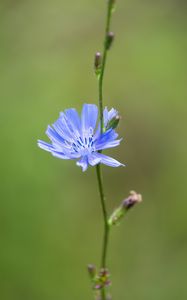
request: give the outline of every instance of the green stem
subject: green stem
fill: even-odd
[[[110,30],[110,26],[111,20],[113,1],[109,0],[108,1],[107,14],[106,23],[103,54],[102,57],[102,63],[101,68],[100,75],[98,79],[99,99],[100,125],[101,123],[101,132],[102,134],[104,128],[103,121],[103,82],[104,76],[107,57],[108,49],[107,45],[108,41],[108,34]],[[107,251],[108,247],[109,233],[108,216],[106,206],[104,193],[102,180],[101,167],[99,163],[96,167],[96,170],[98,182],[100,197],[102,209],[104,222],[104,231],[103,242],[101,260],[101,268],[106,268]],[[102,300],[106,300],[106,293],[105,288],[106,287],[102,288],[101,293]]]
[[[103,53],[102,58],[102,63],[101,70],[99,78],[99,106],[100,116],[101,132],[103,132],[103,82],[105,70],[106,63],[108,50],[107,47],[108,34],[110,31],[110,27],[112,12],[112,1],[110,0],[108,0],[107,16],[105,32],[104,45]]]
[[[103,190],[103,186],[101,172],[101,167],[99,163],[96,167],[97,176],[99,189],[101,202],[102,209],[104,221],[104,233],[103,244],[101,260],[101,268],[105,268],[106,266],[107,249],[108,243],[109,232],[108,217],[106,207],[104,194]]]
[[[106,298],[106,292],[104,288],[101,290],[101,296],[102,298],[100,299],[105,300]]]

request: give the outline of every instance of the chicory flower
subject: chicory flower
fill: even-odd
[[[118,146],[121,140],[117,139],[118,135],[112,127],[107,125],[110,124],[111,120],[118,116],[118,112],[114,109],[109,110],[106,108],[104,109],[103,116],[104,129],[102,133],[100,123],[97,127],[98,111],[97,105],[92,104],[84,104],[83,107],[81,117],[73,107],[64,111],[66,112],[61,112],[59,118],[52,126],[48,126],[46,133],[51,141],[51,144],[38,140],[38,146],[43,149],[49,152],[54,156],[61,159],[77,160],[76,165],[81,166],[83,171],[87,169],[89,165],[94,166],[100,163],[113,167],[123,166],[121,163],[114,159],[101,153],[101,150]]]

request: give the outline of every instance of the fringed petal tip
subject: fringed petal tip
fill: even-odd
[[[82,167],[82,171],[85,172],[87,170],[88,166],[88,161],[87,157],[82,157],[78,162],[77,160],[76,165]]]
[[[53,145],[50,144],[41,140],[37,140],[37,143],[38,147],[46,151],[51,152],[52,152],[53,148],[54,149]]]
[[[101,153],[97,153],[97,158],[98,156],[101,160],[100,161],[101,163],[112,167],[116,167],[125,166],[125,165],[114,159]]]
[[[116,160],[112,158],[101,153],[96,152],[88,156],[83,157],[78,161],[76,162],[77,166],[83,167],[82,168],[82,170],[84,173],[87,169],[89,165],[94,166],[95,166],[100,163],[104,164],[108,166],[115,167],[125,167],[125,164],[123,164]]]

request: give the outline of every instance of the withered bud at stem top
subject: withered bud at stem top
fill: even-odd
[[[106,42],[106,47],[108,51],[111,47],[114,40],[115,34],[113,32],[109,32],[107,35]]]
[[[95,73],[98,78],[99,78],[101,72],[102,64],[102,56],[100,52],[96,52],[94,61]]]
[[[127,210],[134,206],[136,204],[142,202],[142,198],[141,194],[137,194],[136,192],[132,191],[131,190],[129,197],[124,200],[122,204],[125,209]]]
[[[96,52],[95,57],[94,64],[95,70],[99,69],[101,66],[102,61],[102,57],[100,52]]]
[[[90,264],[87,266],[88,272],[89,274],[91,279],[94,279],[96,275],[96,267],[94,265]]]
[[[142,200],[142,196],[133,191],[131,191],[129,197],[122,201],[121,205],[118,208],[114,210],[113,214],[109,217],[108,221],[108,225],[114,225],[119,224],[120,220],[126,215],[127,211],[137,203],[140,203]]]

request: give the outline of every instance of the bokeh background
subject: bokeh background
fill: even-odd
[[[99,264],[100,258],[103,225],[95,172],[91,167],[85,174],[71,161],[58,160],[37,147],[36,142],[38,138],[47,140],[45,133],[46,126],[57,119],[59,112],[69,107],[74,107],[80,110],[83,103],[97,103],[97,83],[93,71],[93,58],[95,51],[101,50],[104,30],[106,1],[94,0],[65,1],[34,0],[0,0],[0,121],[1,125],[0,226],[0,299],[5,300],[71,300],[93,299],[90,282],[86,270],[87,263]],[[117,36],[109,57],[106,73],[104,89],[104,104],[118,109],[122,117],[118,133],[125,138],[120,147],[105,152],[127,164],[126,168],[113,169],[108,167],[103,167],[107,204],[110,211],[133,189],[143,194],[144,202],[131,212],[119,227],[115,227],[112,231],[108,261],[113,283],[111,289],[114,299],[143,300],[187,300],[187,203],[186,195],[187,161],[186,152],[187,142],[186,131],[187,104],[186,100],[187,42],[186,34],[187,24],[187,6],[184,0],[141,1],[119,0],[112,27]]]

